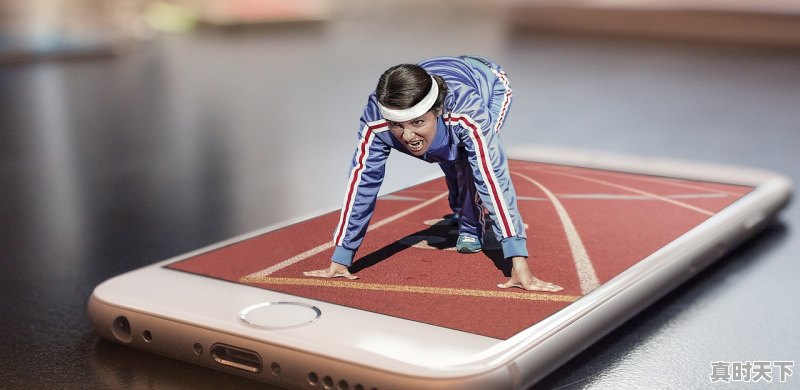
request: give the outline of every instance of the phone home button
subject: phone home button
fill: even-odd
[[[240,320],[251,326],[267,329],[281,329],[297,327],[312,323],[319,319],[321,315],[320,309],[314,306],[297,302],[266,302],[247,307],[240,312],[239,316]]]

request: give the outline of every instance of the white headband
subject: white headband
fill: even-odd
[[[404,122],[419,117],[428,112],[437,100],[439,91],[436,79],[431,76],[432,84],[431,88],[427,95],[418,103],[410,108],[399,110],[388,108],[378,103],[379,110],[383,118],[388,121],[399,122]]]

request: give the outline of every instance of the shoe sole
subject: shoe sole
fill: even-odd
[[[481,248],[480,248],[476,250],[471,250],[467,248],[461,248],[456,250],[459,253],[466,254],[477,253],[481,251]]]

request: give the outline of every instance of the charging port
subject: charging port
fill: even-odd
[[[210,351],[212,358],[219,364],[243,370],[250,372],[257,373],[262,370],[262,362],[260,356],[255,352],[223,344],[215,344],[211,347]]]

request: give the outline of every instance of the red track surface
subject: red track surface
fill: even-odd
[[[527,226],[529,261],[537,277],[561,285],[565,289],[557,293],[537,293],[520,290],[501,290],[495,285],[507,279],[510,265],[503,259],[496,243],[485,243],[485,252],[470,255],[458,254],[453,250],[458,228],[434,223],[449,212],[444,179],[433,180],[380,198],[367,235],[350,270],[361,278],[355,281],[305,278],[302,271],[328,267],[332,251],[332,234],[340,212],[334,212],[184,260],[168,267],[357,308],[501,339],[505,339],[562,308],[687,231],[748,192],[749,187],[697,182],[525,162],[511,161],[510,166],[518,198],[518,207]],[[558,203],[563,211],[559,216]]]

